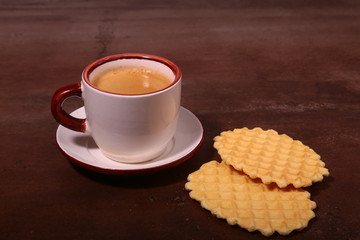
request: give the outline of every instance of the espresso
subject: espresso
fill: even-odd
[[[99,89],[105,91],[113,93],[124,94],[144,94],[158,91],[163,89],[169,86],[173,81],[160,72],[149,68],[143,67],[119,67],[117,68],[109,69],[102,72],[98,74],[91,81],[94,86]]]

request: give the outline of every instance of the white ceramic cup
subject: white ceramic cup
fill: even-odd
[[[181,71],[177,65],[170,61],[161,57],[145,54],[133,54],[129,53],[110,56],[97,60],[85,68],[82,74],[82,82],[65,86],[57,90],[53,97],[51,107],[54,118],[62,125],[75,131],[89,132],[104,155],[113,160],[128,163],[135,163],[150,160],[160,155],[165,149],[167,145],[173,137],[176,129],[179,113],[181,93]],[[151,93],[126,95],[107,92],[96,88],[91,82],[92,78],[105,69],[119,67],[121,66],[141,66],[159,71],[172,80],[172,83],[164,89]],[[86,119],[76,119],[64,111],[62,105],[67,98],[74,95],[81,96],[84,101]]]

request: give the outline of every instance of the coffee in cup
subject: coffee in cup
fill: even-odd
[[[122,94],[145,94],[158,91],[163,89],[170,85],[173,80],[172,80],[160,72],[156,70],[145,67],[140,66],[138,67],[135,66],[131,67],[120,67],[108,69],[100,73],[90,81],[97,88],[101,90],[113,93]]]
[[[109,158],[116,161],[128,163],[134,163],[146,161],[157,157],[164,151],[174,135],[178,122],[181,94],[181,72],[178,66],[166,59],[157,56],[145,54],[131,54],[114,55],[97,60],[84,69],[81,82],[65,86],[57,90],[52,98],[51,108],[53,116],[61,125],[75,131],[90,133],[102,153]],[[71,116],[63,110],[63,104],[66,99],[74,95],[83,97],[86,119],[78,119]]]

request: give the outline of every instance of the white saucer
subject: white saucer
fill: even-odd
[[[82,167],[95,171],[104,173],[124,175],[129,174],[138,174],[158,171],[175,166],[189,159],[199,148],[203,141],[203,128],[200,121],[198,119],[194,114],[181,106],[179,117],[178,126],[173,139],[168,145],[164,153],[155,159],[141,163],[131,164],[121,163],[111,160],[103,155],[89,134],[73,131],[60,125],[57,130],[56,137],[58,145],[63,153],[68,157],[70,161]],[[70,114],[73,116],[79,118],[85,118],[85,112],[83,107],[81,107]]]

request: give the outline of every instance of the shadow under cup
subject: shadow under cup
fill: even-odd
[[[91,64],[83,71],[81,87],[86,114],[85,131],[90,133],[96,143],[103,154],[109,158],[116,161],[128,163],[134,163],[148,161],[160,155],[165,149],[173,137],[176,129],[179,113],[181,94],[181,71],[175,64],[168,60],[157,56],[141,54],[120,54],[101,59]],[[155,70],[163,74],[173,80],[170,85],[163,89],[154,92],[143,94],[120,94],[104,91],[97,88],[91,82],[93,78],[106,70],[120,67],[143,67]]]

